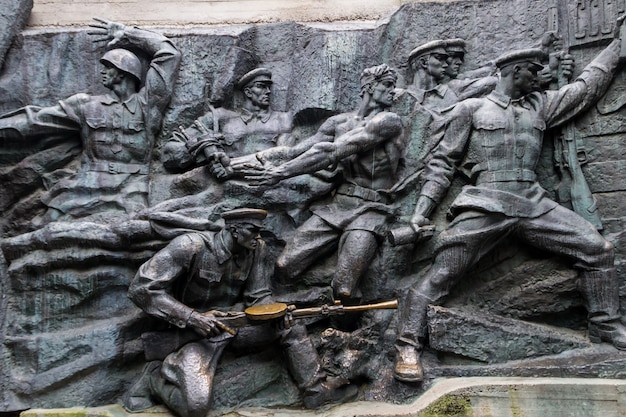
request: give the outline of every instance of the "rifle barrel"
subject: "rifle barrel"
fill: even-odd
[[[360,305],[352,306],[344,306],[343,309],[344,311],[355,312],[365,311],[369,310],[386,309],[398,309],[398,304],[397,300],[391,300],[387,301],[373,304]]]
[[[293,318],[302,317],[321,316],[342,314],[346,312],[359,312],[380,309],[398,309],[398,304],[397,300],[392,300],[378,303],[352,306],[334,305],[326,305],[319,307],[315,307],[296,309],[292,311]]]

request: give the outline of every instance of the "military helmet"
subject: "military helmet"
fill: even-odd
[[[141,81],[142,75],[142,66],[140,61],[136,55],[128,50],[124,49],[114,49],[105,53],[100,60],[101,63],[106,63],[120,70],[130,74],[135,77],[137,81]]]

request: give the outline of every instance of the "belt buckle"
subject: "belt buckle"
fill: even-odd
[[[107,164],[108,168],[108,172],[111,174],[116,174],[117,172],[116,167],[114,162],[108,162]]]

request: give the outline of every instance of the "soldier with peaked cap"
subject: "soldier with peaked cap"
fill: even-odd
[[[365,69],[361,75],[361,103],[356,111],[340,114],[329,118],[312,137],[287,150],[283,163],[261,167],[257,176],[260,182],[270,185],[304,174],[310,174],[331,166],[341,165],[343,180],[333,193],[312,207],[313,215],[298,228],[277,260],[277,274],[285,280],[293,280],[322,256],[338,247],[338,261],[332,282],[335,298],[344,300],[358,297],[360,280],[365,274],[376,252],[388,221],[393,217],[394,209],[384,192],[393,186],[397,178],[398,163],[405,147],[402,123],[396,114],[387,111],[393,103],[397,74],[395,70],[383,64]],[[259,159],[267,158],[262,154]]]
[[[163,331],[161,340],[181,342],[168,351],[153,353],[158,346],[146,345],[147,364],[142,375],[124,399],[124,406],[130,411],[140,411],[153,405],[152,399],[156,398],[181,417],[203,417],[210,411],[213,376],[224,348],[230,345],[250,348],[278,341],[283,349],[291,375],[304,393],[304,406],[315,408],[327,402],[341,401],[356,394],[356,388],[344,380],[328,378],[322,369],[317,353],[302,324],[296,324],[288,328],[279,327],[276,323],[241,328],[235,336],[223,331],[216,321],[227,312],[272,301],[269,280],[272,273],[272,263],[268,262],[266,245],[259,234],[267,214],[264,209],[240,208],[221,213],[225,225],[220,231],[190,233],[177,237],[140,267],[129,288],[129,298],[148,314],[169,324],[170,329]]]
[[[608,87],[617,68],[620,48],[620,39],[616,39],[591,62],[574,82],[554,91],[538,92],[538,72],[547,56],[539,49],[516,51],[503,55],[495,61],[502,75],[494,91],[486,97],[466,100],[458,104],[450,111],[443,139],[435,150],[425,169],[423,183],[411,222],[416,227],[427,224],[430,215],[446,194],[458,165],[471,178],[472,184],[464,187],[451,206],[452,222],[437,238],[432,266],[424,278],[415,284],[400,301],[399,324],[394,372],[396,378],[403,381],[420,381],[423,377],[420,355],[427,338],[427,308],[429,304],[441,305],[453,286],[471,266],[508,236],[512,235],[537,248],[569,258],[578,272],[589,315],[589,335],[592,342],[605,341],[626,351],[626,331],[619,313],[619,292],[614,263],[614,246],[598,233],[594,226],[572,211],[550,200],[546,191],[539,185],[535,171],[541,150],[544,131],[548,128],[560,125],[586,110],[601,97]]]
[[[251,154],[279,145],[293,145],[293,139],[290,134],[292,129],[292,115],[288,112],[280,112],[271,110],[271,100],[272,72],[266,68],[257,68],[244,74],[235,84],[236,88],[243,96],[243,103],[241,107],[233,110],[211,107],[209,112],[197,119],[191,126],[175,133],[164,147],[162,158],[165,167],[172,171],[185,170],[207,163],[214,177],[221,180],[229,179],[233,173],[228,168],[230,158]]]
[[[446,49],[447,43],[445,40],[435,40],[426,43],[412,50],[409,55],[408,60],[409,66],[413,72],[413,80],[411,85],[406,90],[415,98],[420,105],[432,110],[438,111],[456,102],[456,96],[442,83],[445,79],[447,68],[449,67],[448,60],[450,56]]]
[[[399,174],[402,179],[398,190],[401,194],[406,190],[410,190],[415,182],[423,160],[427,155],[431,138],[438,132],[443,120],[440,114],[441,110],[457,102],[457,95],[444,83],[448,66],[449,53],[446,49],[447,44],[446,40],[433,40],[417,47],[410,52],[408,58],[409,67],[412,74],[412,83],[404,89],[398,89],[392,110],[401,116],[408,137],[406,151],[400,167]],[[414,194],[409,194],[401,200],[401,214],[406,215],[415,202]]]
[[[75,219],[89,216],[95,220],[106,212],[115,215],[133,213],[148,206],[148,173],[155,137],[161,126],[164,111],[170,100],[181,56],[170,40],[156,33],[135,28],[129,28],[119,23],[97,19],[90,34],[100,37],[95,41],[105,41],[111,46],[135,47],[143,50],[152,58],[142,85],[142,63],[131,50],[120,48],[109,50],[100,58],[102,82],[109,92],[102,95],[77,94],[59,102],[56,106],[45,108],[28,106],[15,112],[0,116],[0,137],[43,138],[53,135],[77,135],[82,143],[81,165],[77,173],[54,184],[42,198],[49,209],[41,222]]]
[[[466,52],[466,43],[464,39],[458,38],[452,39],[446,39],[444,47],[448,56],[448,65],[445,71],[447,77],[451,79],[455,78],[459,75],[461,66],[463,64]]]

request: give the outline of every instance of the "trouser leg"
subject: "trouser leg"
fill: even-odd
[[[626,349],[626,329],[621,322],[619,311],[620,304],[619,295],[619,288],[614,265],[614,247],[597,231],[593,225],[572,211],[560,206],[538,218],[526,220],[520,224],[519,235],[537,247],[558,254],[570,257],[576,260],[575,267],[579,272],[580,288],[587,304],[589,323],[589,336],[592,341],[598,343],[605,340],[620,349]]]
[[[321,362],[304,325],[295,325],[287,329],[279,330],[280,338],[291,374],[298,385],[304,392],[304,405],[308,408],[316,408],[326,403],[333,402],[343,402],[355,396],[358,390],[356,386],[350,385],[349,381],[339,378],[329,378],[322,368]]]
[[[159,377],[151,379],[151,389],[154,395],[158,396],[168,407],[181,417],[205,417],[210,410],[213,382],[215,371],[223,350],[230,340],[228,339],[212,343],[206,340],[188,343],[176,352],[167,356],[163,363]]]
[[[317,259],[331,250],[336,243],[339,237],[339,231],[319,217],[314,215],[297,229],[293,237],[288,243],[278,258],[276,264],[276,274],[278,278],[284,281],[288,281],[299,275]]]
[[[332,287],[336,298],[341,299],[347,299],[352,296],[359,281],[363,276],[369,267],[378,247],[378,241],[376,236],[371,232],[363,230],[351,230],[345,232],[342,236],[338,253],[338,260],[335,274],[332,283]]]
[[[447,295],[452,285],[471,264],[472,257],[467,257],[468,251],[462,246],[450,246],[438,253],[431,269],[418,286],[411,288],[400,298],[399,309],[398,335],[395,346],[396,352],[394,367],[394,377],[400,381],[409,382],[417,382],[423,380],[423,370],[421,362],[421,354],[427,338],[427,314],[429,304],[440,304]],[[443,260],[454,259],[454,268],[449,268]]]
[[[322,370],[321,363],[317,351],[313,345],[304,325],[296,324],[290,328],[279,331],[281,344],[285,355],[290,373],[300,388],[305,390],[322,381],[327,376]]]
[[[597,343],[604,341],[609,342],[619,349],[626,350],[626,327],[622,324],[619,309],[619,290],[615,268],[605,268],[605,269],[581,271],[580,276],[581,289],[587,304],[589,323],[589,337],[592,342]]]
[[[467,212],[460,216],[438,237],[433,265],[424,278],[401,297],[399,301],[399,312],[398,335],[396,342],[396,358],[394,368],[395,379],[410,382],[420,381],[423,377],[420,355],[427,336],[427,313],[429,304],[440,304],[449,293],[451,288],[478,259],[498,244],[508,233],[517,220],[498,215],[485,215],[481,213]]]

